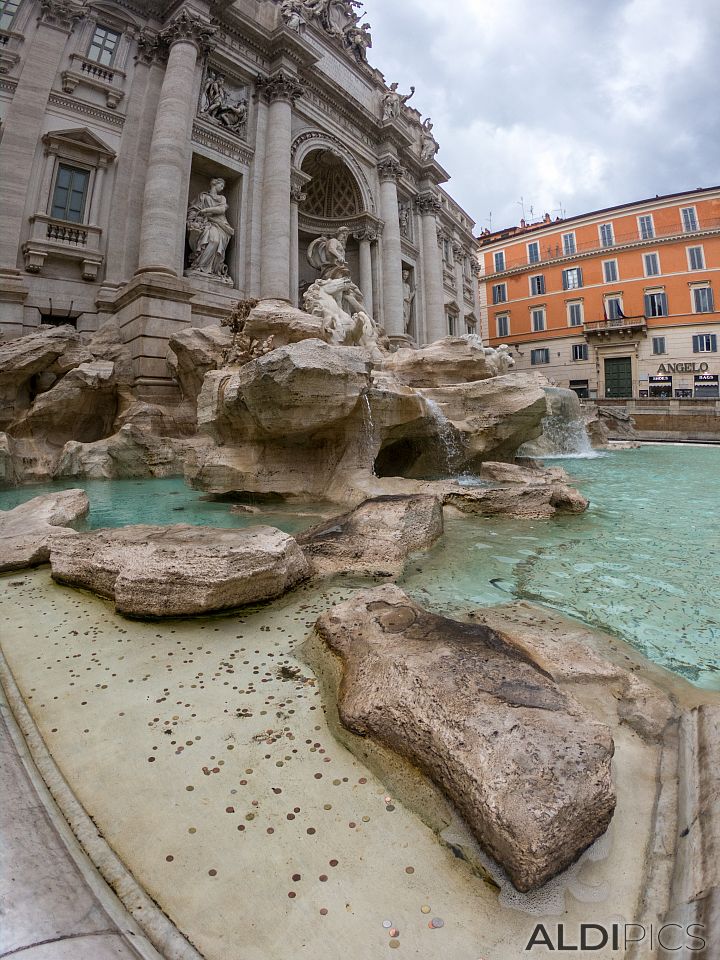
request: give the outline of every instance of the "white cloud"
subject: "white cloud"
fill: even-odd
[[[648,196],[720,183],[718,95],[718,64],[720,60],[720,2],[714,0],[503,0],[365,0],[366,15],[373,27],[372,63],[407,90],[412,83],[418,88],[412,104],[433,118],[441,150],[438,158],[453,176],[449,189],[483,228],[491,210],[495,228],[519,221],[519,197],[539,216],[562,206],[568,215]]]

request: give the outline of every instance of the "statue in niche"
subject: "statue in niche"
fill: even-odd
[[[359,63],[367,63],[367,50],[372,47],[372,40],[370,32],[370,24],[366,23],[360,25],[355,15],[352,20],[343,30],[345,45],[349,48]]]
[[[411,282],[412,276],[410,269],[402,269],[403,303],[404,329],[406,334],[410,334],[414,316],[414,312],[415,290]]]
[[[304,22],[303,14],[304,8],[303,3],[299,0],[283,0],[280,10],[283,21],[286,26],[293,31],[300,33]]]
[[[400,117],[403,106],[411,99],[415,92],[415,87],[411,86],[409,94],[405,95],[398,93],[398,83],[394,81],[391,85],[389,90],[382,96],[382,104],[383,112],[382,119],[385,121],[396,119]]]
[[[225,262],[226,252],[234,231],[227,219],[228,202],[224,195],[225,181],[221,178],[215,178],[210,183],[208,191],[200,194],[189,206],[187,220],[187,234],[191,253],[190,272],[200,274],[229,285],[234,285]]]
[[[399,204],[398,213],[401,236],[407,239],[411,239],[411,214],[409,204]]]
[[[204,85],[200,115],[224,127],[234,133],[243,133],[246,125],[248,114],[248,106],[247,99],[242,98],[233,103],[228,92],[225,79],[219,74],[209,71]]]
[[[347,227],[340,227],[335,238],[330,238],[323,236],[312,241],[308,247],[307,256],[308,262],[317,270],[321,271],[321,279],[332,279],[338,277],[345,277],[349,278],[350,274],[346,259],[346,246],[350,231]]]
[[[421,162],[431,162],[439,150],[439,145],[432,134],[433,126],[430,118],[427,118],[422,125],[420,156]]]

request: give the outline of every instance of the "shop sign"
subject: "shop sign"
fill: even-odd
[[[662,376],[650,376],[649,379],[650,383],[656,384],[659,383],[672,383],[672,376],[666,375]]]
[[[658,369],[658,374],[685,373],[705,373],[709,368],[708,363],[704,362],[699,364],[686,362],[688,363],[673,363],[661,364]]]
[[[720,375],[701,374],[695,376],[694,379],[696,383],[700,382],[701,383],[705,382],[708,383],[718,383],[720,380]]]

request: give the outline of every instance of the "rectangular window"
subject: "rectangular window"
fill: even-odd
[[[576,241],[574,232],[562,234],[563,251],[564,255],[572,255],[576,253]]]
[[[705,334],[701,335],[696,335],[692,337],[693,351],[694,353],[717,352],[717,335],[713,334]]]
[[[563,271],[563,290],[578,289],[583,286],[582,273],[582,268],[570,268]]]
[[[574,344],[572,347],[572,361],[584,361],[588,360],[588,344]]]
[[[697,215],[695,207],[688,207],[686,208],[681,208],[682,223],[684,232],[696,232],[698,229],[698,224]]]
[[[604,282],[609,283],[616,282],[618,279],[618,266],[616,260],[609,260],[607,261],[603,261],[603,274]]]
[[[84,213],[88,190],[90,174],[88,170],[60,164],[58,170],[52,201],[51,217],[77,223],[83,222]]]
[[[666,317],[669,315],[668,308],[668,302],[666,293],[662,292],[653,292],[645,294],[645,317]]]
[[[450,336],[457,336],[457,315],[450,313],[447,316],[447,321],[448,331]]]
[[[543,348],[531,350],[531,365],[549,364],[550,360],[550,353],[549,348]]]
[[[5,30],[10,30],[12,22],[20,4],[20,0],[0,0],[0,29]]]
[[[652,351],[653,355],[659,355],[666,354],[666,337],[652,337]]]
[[[540,262],[540,246],[539,242],[535,241],[527,244],[528,258],[528,263],[532,264]]]
[[[568,322],[569,326],[574,327],[582,326],[583,322],[583,306],[581,302],[569,303],[567,307],[568,315]]]
[[[643,257],[645,277],[659,276],[661,272],[660,270],[659,255],[656,253],[646,253]]]
[[[530,277],[530,292],[532,296],[541,295],[546,292],[544,275],[536,275]]]
[[[602,247],[610,247],[614,245],[614,237],[613,224],[610,223],[600,225],[599,230],[600,241]]]
[[[640,239],[645,240],[652,239],[655,235],[652,215],[638,216],[638,223]]]
[[[509,334],[509,315],[500,315],[496,317],[497,332],[497,336],[501,338],[507,337]]]
[[[693,289],[693,304],[695,313],[712,313],[714,310],[714,300],[712,288],[708,287],[697,287]]]
[[[494,305],[507,302],[507,285],[504,283],[499,284],[492,286],[493,300]]]
[[[494,254],[494,268],[496,273],[501,272],[505,270],[505,251],[499,251]]]
[[[622,301],[620,297],[608,297],[605,301],[605,307],[608,320],[615,320],[624,319],[624,313],[622,307]]]
[[[701,270],[705,269],[704,250],[702,246],[696,246],[687,248],[689,270]]]
[[[108,28],[97,24],[88,52],[88,59],[105,66],[110,66],[114,59],[120,38],[120,34]]]
[[[540,332],[545,330],[546,326],[546,316],[545,309],[541,308],[531,310],[532,324],[532,328],[533,332]]]

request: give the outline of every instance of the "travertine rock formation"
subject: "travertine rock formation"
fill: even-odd
[[[308,563],[301,549],[292,537],[272,527],[260,526],[239,530],[182,525],[158,527],[140,525],[96,531],[53,543],[50,558],[53,580],[90,590],[101,596],[114,599],[117,612],[130,617],[156,618],[194,615],[227,609],[277,598],[308,576]]]
[[[221,365],[223,353],[230,348],[232,336],[227,328],[213,325],[209,327],[184,329],[170,337],[167,359],[169,365],[179,384],[184,397],[189,400],[196,401],[202,387],[205,374]]]
[[[498,376],[507,372],[503,364],[499,364],[496,351],[484,348],[479,337],[447,337],[420,349],[403,348],[392,354],[383,361],[381,369],[393,375],[399,383],[416,388],[428,388],[473,382]]]
[[[533,485],[517,483],[513,485],[487,489],[479,488],[463,488],[446,491],[443,496],[444,505],[453,507],[463,513],[487,516],[501,516],[532,519],[546,519],[558,513],[578,514],[586,511],[590,503],[576,490],[563,483],[549,481]]]
[[[384,496],[365,501],[352,511],[311,528],[298,536],[297,540],[310,560],[316,573],[326,576],[338,573],[354,573],[372,575],[396,575],[401,573],[409,554],[428,548],[443,534],[443,516],[440,501],[433,496],[415,495],[411,496]]]
[[[185,461],[189,451],[199,448],[208,442],[200,438],[183,439],[164,436],[156,436],[133,425],[127,425],[111,436],[91,443],[69,442],[65,444],[53,467],[53,476],[57,478],[72,477],[94,479],[109,479],[155,477],[160,478],[182,475]]]
[[[417,766],[451,799],[484,849],[502,865],[520,891],[537,888],[571,864],[608,826],[616,805],[610,765],[615,745],[607,728],[596,721],[529,658],[488,627],[449,620],[422,609],[398,588],[390,585],[359,593],[321,616],[316,625],[316,641],[341,660],[341,681],[336,692],[340,721],[352,734],[371,739]]]
[[[50,542],[66,538],[73,538],[77,535],[68,525],[86,516],[89,510],[89,502],[84,490],[74,489],[36,497],[9,511],[0,511],[0,572],[36,566],[48,561],[50,552]]]
[[[508,483],[517,483],[533,485],[548,483],[555,483],[568,484],[570,479],[566,471],[558,467],[547,468],[534,461],[527,460],[527,463],[484,462],[481,466],[478,475],[483,479],[503,484]]]

